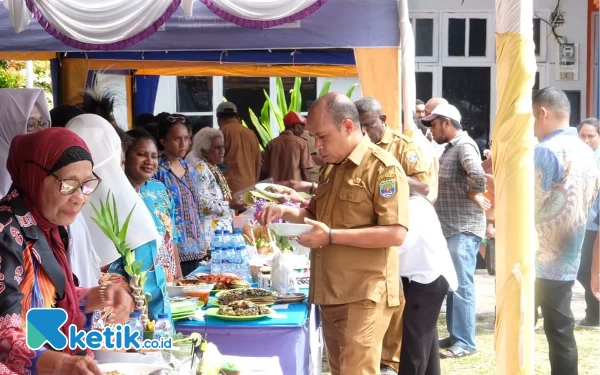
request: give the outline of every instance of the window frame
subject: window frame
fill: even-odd
[[[213,128],[218,127],[217,123],[216,114],[216,109],[218,105],[222,102],[223,94],[223,76],[212,76],[212,106],[213,110],[209,112],[177,112],[177,86],[178,82],[177,78],[180,76],[175,76],[173,80],[170,81],[171,88],[175,94],[175,97],[173,101],[173,109],[172,113],[178,113],[187,116],[213,116]],[[211,78],[206,76],[198,76],[199,77],[204,77]]]
[[[495,62],[495,34],[494,27],[495,23],[493,13],[489,12],[443,12],[441,23],[442,44],[441,49],[442,64],[455,63],[468,63],[487,64]],[[481,57],[479,56],[474,57],[466,56],[449,56],[448,51],[449,35],[448,28],[450,18],[466,19],[465,36],[465,54],[468,54],[469,48],[470,26],[469,19],[486,19],[486,56]]]
[[[435,63],[439,62],[439,58],[440,42],[439,44],[440,22],[439,13],[435,12],[411,12],[409,16],[416,43],[416,19],[433,19],[432,42],[432,56],[415,56],[415,62],[420,63]]]
[[[549,31],[548,24],[546,23],[550,16],[551,11],[546,9],[542,10],[534,10],[534,18],[541,18],[540,25],[540,54],[536,56],[536,61],[539,63],[547,62],[548,58],[548,39]]]

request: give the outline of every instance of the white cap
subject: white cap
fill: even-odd
[[[459,110],[455,106],[448,104],[439,104],[431,113],[431,114],[421,119],[424,126],[431,127],[431,121],[440,116],[444,116],[445,117],[457,121],[459,124],[461,121],[461,116]]]

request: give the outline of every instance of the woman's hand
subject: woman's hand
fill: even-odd
[[[135,306],[133,298],[127,291],[120,286],[115,284],[109,284],[105,291],[104,307],[112,307],[113,309],[109,319],[109,323],[120,323],[128,321],[130,313],[134,310]]]
[[[304,202],[304,198],[298,194],[299,193],[295,191],[296,190],[286,187],[281,190],[283,190],[282,195],[283,193],[284,197],[279,199],[280,203],[282,203],[289,202],[302,204]]]
[[[104,374],[99,368],[93,359],[89,358],[90,357],[64,355],[59,361],[57,366],[51,375],[102,375]]]

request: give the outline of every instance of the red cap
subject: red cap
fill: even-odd
[[[306,125],[306,121],[305,117],[300,114],[296,112],[293,111],[286,114],[283,119],[285,127],[293,126],[295,124],[299,124]]]

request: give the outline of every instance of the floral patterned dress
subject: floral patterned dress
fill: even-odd
[[[210,165],[205,159],[200,159],[195,166],[197,178],[200,200],[200,208],[206,222],[210,224],[205,226],[208,232],[206,233],[209,241],[215,230],[232,230],[233,218],[230,208],[229,203],[231,199],[231,193],[228,187],[225,179],[223,176],[221,183],[215,173],[219,174],[218,167]]]
[[[202,259],[205,255],[204,238],[202,230],[202,221],[200,216],[198,187],[196,173],[194,168],[190,168],[188,164],[182,158],[180,161],[186,172],[180,179],[172,172],[169,161],[164,157],[159,160],[159,167],[153,178],[163,183],[166,187],[175,207],[175,224],[178,242],[177,241],[181,262],[197,261]]]

